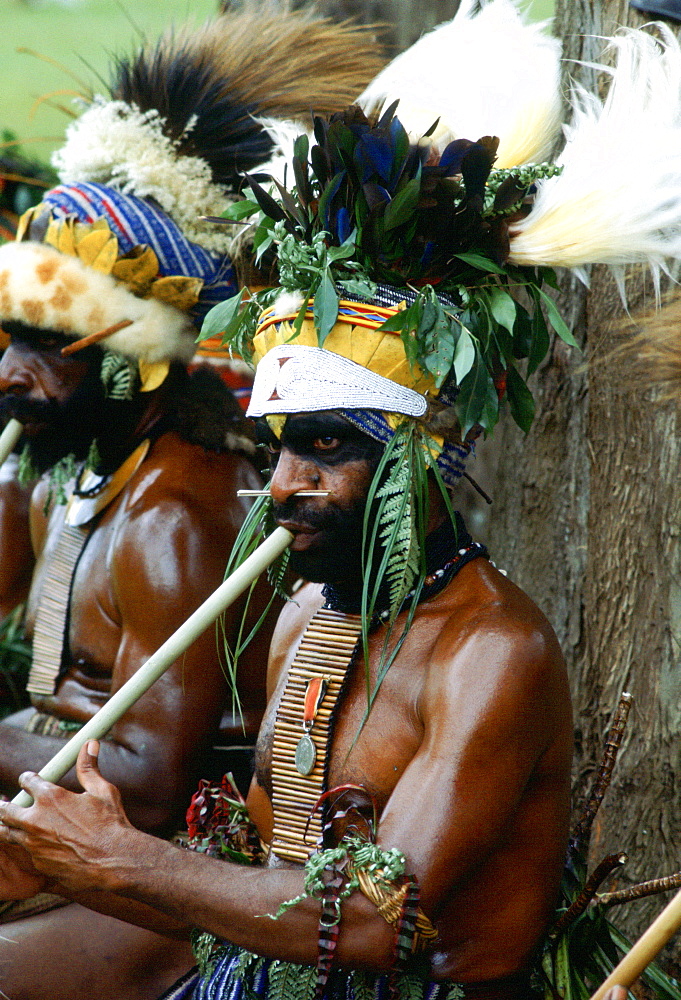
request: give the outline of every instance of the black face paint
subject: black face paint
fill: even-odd
[[[93,345],[78,352],[78,360],[86,367],[82,379],[65,400],[33,400],[11,390],[0,397],[0,423],[11,417],[34,429],[28,436],[31,459],[39,472],[43,472],[68,455],[72,453],[78,462],[87,458],[92,441],[96,438],[102,443],[103,471],[111,471],[120,463],[115,444],[124,437],[138,404],[133,405],[131,401],[115,401],[107,399],[100,375],[102,358],[102,349]],[[54,358],[56,364],[61,361],[61,348],[74,340],[57,332],[28,327],[20,323],[3,323],[3,329],[12,337],[12,343],[38,353],[47,359]],[[108,455],[110,441],[113,443],[112,454]]]
[[[292,496],[283,503],[273,505],[275,520],[282,522],[293,522],[300,527],[321,534],[318,543],[307,550],[290,552],[290,565],[294,572],[313,582],[337,582],[361,579],[363,523],[367,492],[365,488],[359,497],[346,501],[333,496],[319,499]],[[263,418],[257,422],[258,439],[268,448],[272,472],[276,467],[280,451],[285,448],[304,460],[310,461],[320,469],[326,468],[342,475],[343,466],[354,462],[353,473],[357,473],[357,464],[363,465],[366,481],[370,482],[381,458],[384,446],[363,433],[337,414],[325,411],[307,414],[296,414],[288,417],[279,441]]]
[[[280,449],[285,447],[298,456],[328,467],[333,467],[351,461],[367,461],[376,469],[385,446],[361,431],[342,417],[331,411],[321,411],[307,414],[293,414],[288,417],[280,441],[276,437],[264,417],[258,419],[255,426],[259,442],[266,446],[270,456],[270,463],[273,471]]]

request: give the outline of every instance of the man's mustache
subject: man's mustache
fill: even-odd
[[[22,423],[54,423],[60,416],[62,408],[56,400],[33,400],[8,393],[0,397],[0,420],[13,417]]]
[[[320,530],[335,522],[338,517],[338,512],[332,509],[320,511],[310,506],[308,500],[299,500],[294,496],[281,503],[273,503],[273,514],[276,521],[292,521],[301,528],[313,530]]]

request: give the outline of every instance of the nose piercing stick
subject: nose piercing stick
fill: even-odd
[[[269,490],[238,490],[236,496],[241,497],[269,496],[271,495]],[[298,491],[292,495],[294,496],[301,497],[321,497],[330,495],[330,491],[313,490],[311,491]]]
[[[0,465],[2,465],[12,452],[18,441],[23,430],[23,426],[16,418],[11,418],[6,425],[0,436]]]

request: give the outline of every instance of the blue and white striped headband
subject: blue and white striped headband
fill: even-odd
[[[159,262],[160,275],[181,275],[200,278],[204,283],[197,304],[188,312],[197,326],[212,307],[235,294],[238,290],[235,274],[230,258],[226,255],[208,251],[187,239],[174,221],[158,207],[148,200],[120,192],[106,185],[88,182],[58,185],[44,196],[43,203],[49,205],[55,218],[74,216],[81,222],[90,224],[103,216],[119,241],[120,253],[126,253],[136,245],[148,245],[154,250]]]

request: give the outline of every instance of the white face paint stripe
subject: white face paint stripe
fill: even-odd
[[[333,409],[372,409],[418,417],[426,413],[427,403],[424,396],[339,355],[322,348],[291,344],[273,347],[258,364],[250,402],[247,412],[248,417],[258,417],[270,414],[283,414]]]

